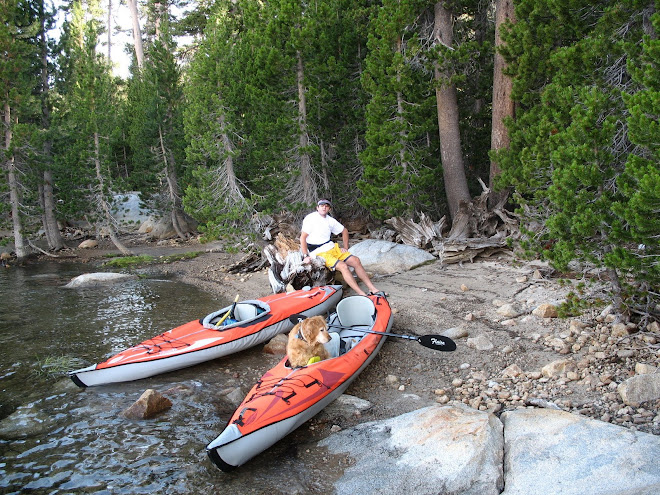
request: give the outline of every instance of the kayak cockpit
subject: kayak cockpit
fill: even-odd
[[[209,329],[224,329],[241,324],[242,325],[253,322],[258,319],[263,317],[265,313],[269,313],[271,309],[267,303],[257,300],[246,300],[211,313],[201,320],[203,327]]]
[[[324,345],[330,356],[330,359],[338,357],[349,351],[358,344],[367,333],[372,332],[376,319],[376,307],[372,299],[365,296],[351,296],[341,300],[338,304],[335,311],[327,318],[328,328],[331,340]],[[292,368],[287,359],[286,368]],[[307,365],[315,364],[321,361],[316,361]]]

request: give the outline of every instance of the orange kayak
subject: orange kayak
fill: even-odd
[[[296,368],[290,367],[287,356],[262,376],[233,414],[223,432],[207,446],[207,452],[211,460],[223,471],[229,471],[243,464],[278,441],[315,415],[345,391],[350,384],[376,355],[386,338],[381,332],[389,332],[392,324],[392,313],[387,299],[382,295],[347,297],[339,302],[335,312],[328,317],[329,331],[337,333],[341,344],[338,356]]]
[[[278,334],[289,331],[294,325],[289,318],[292,314],[300,313],[309,316],[328,314],[340,300],[343,292],[342,285],[330,285],[304,289],[288,293],[276,294],[253,300],[244,300],[211,313],[204,318],[187,323],[129,348],[98,364],[69,372],[71,379],[78,385],[82,387],[136,380],[183,368],[228,355],[264,342]]]

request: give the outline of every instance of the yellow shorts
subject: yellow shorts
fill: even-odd
[[[347,259],[353,255],[349,251],[342,252],[340,247],[339,247],[338,243],[335,243],[332,249],[320,253],[316,253],[315,256],[322,257],[325,261],[325,265],[329,268],[334,270],[335,267],[339,261],[343,261]]]

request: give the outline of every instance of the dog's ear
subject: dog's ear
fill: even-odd
[[[314,330],[315,326],[313,323],[313,319],[307,319],[300,323],[300,332],[304,340],[309,343],[313,342],[315,334]]]

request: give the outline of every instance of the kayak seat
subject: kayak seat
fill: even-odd
[[[244,304],[237,304],[234,313],[234,319],[239,321],[243,321],[251,319],[256,317],[258,313],[257,312],[257,307],[251,304],[247,304],[243,303]]]
[[[358,326],[366,326],[371,327],[375,321],[376,311],[375,306],[371,299],[365,296],[351,296],[341,300],[337,305],[336,310],[337,318],[340,325],[345,327]]]
[[[364,337],[365,333],[358,330],[368,330],[374,325],[376,310],[372,300],[364,296],[351,296],[341,300],[337,305],[336,310],[336,316],[333,322],[343,327],[340,332],[341,342],[341,348],[340,353],[347,352],[359,342]]]

